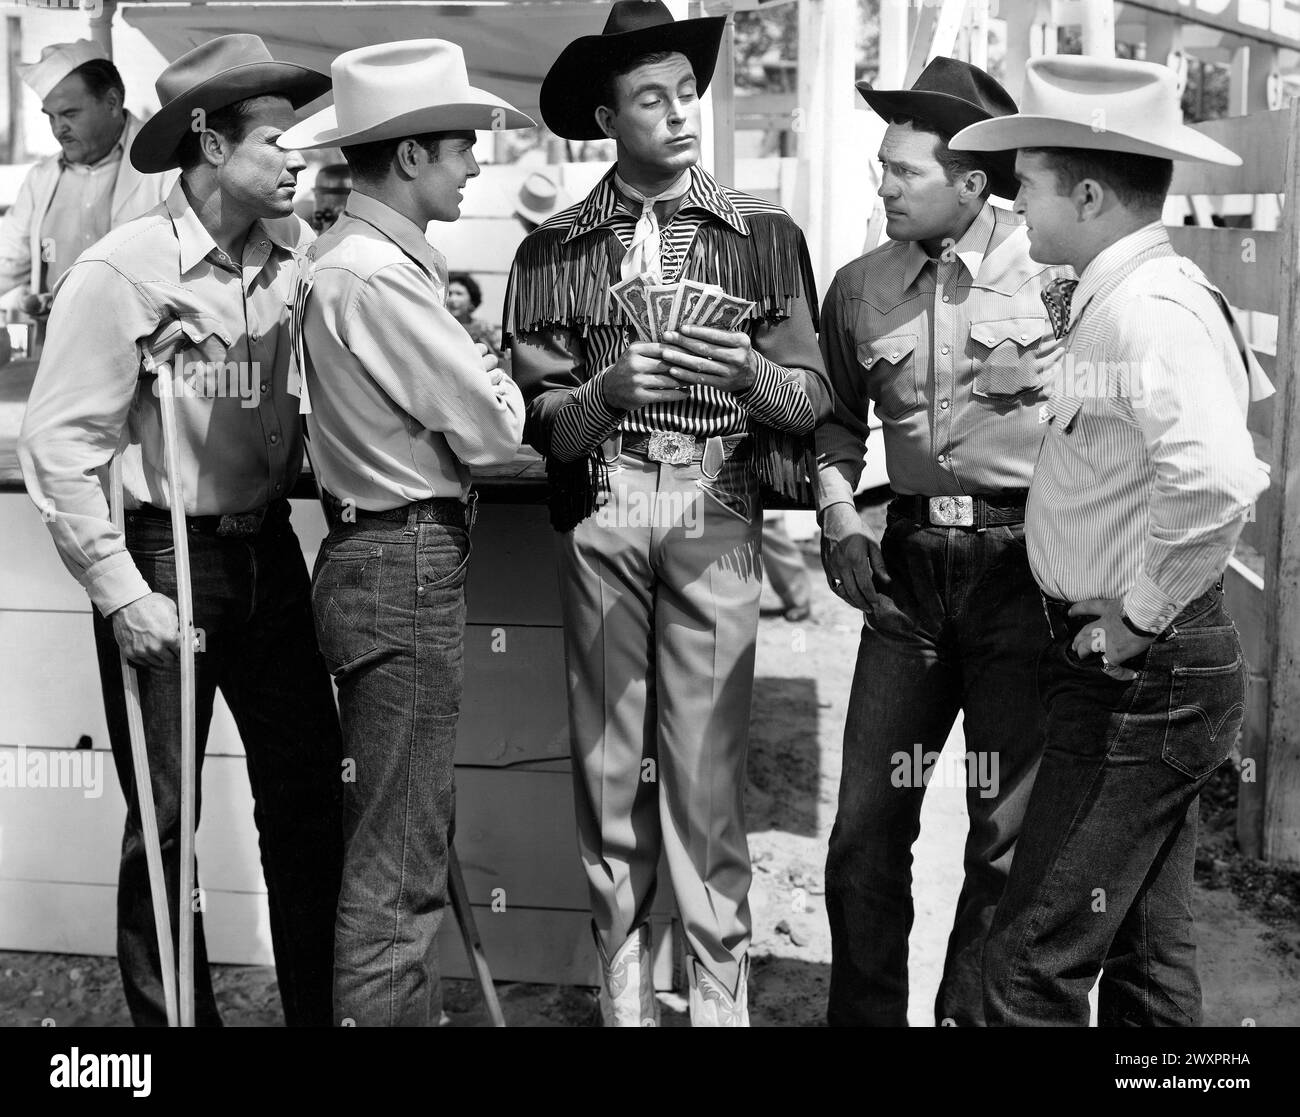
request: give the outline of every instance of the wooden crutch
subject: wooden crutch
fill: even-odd
[[[181,688],[181,742],[180,855],[178,899],[179,941],[179,1026],[192,1028],[195,1023],[194,944],[196,737],[196,675],[195,652],[196,634],[193,619],[192,586],[174,394],[177,381],[170,357],[176,352],[183,332],[179,322],[172,321],[149,346],[142,347],[141,366],[143,375],[156,374],[164,450],[164,463],[175,553]]]
[[[119,653],[138,809],[140,814],[160,961],[160,972],[168,1026],[175,1027],[178,1021],[175,964],[166,887],[140,699],[138,676],[134,667],[119,649]],[[120,452],[114,456],[110,468],[110,508],[112,521],[118,532],[124,532],[124,506],[121,457]]]

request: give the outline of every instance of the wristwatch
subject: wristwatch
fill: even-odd
[[[1137,626],[1128,618],[1126,614],[1121,613],[1121,619],[1126,628],[1135,635],[1142,638],[1154,640],[1160,635],[1156,632],[1150,632],[1142,629]]]

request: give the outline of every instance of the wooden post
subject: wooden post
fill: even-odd
[[[118,0],[100,0],[101,7],[98,14],[92,15],[89,20],[90,38],[104,48],[111,60],[113,56],[112,23],[118,4]]]
[[[855,88],[857,0],[802,0],[799,13],[798,89],[795,130],[798,134],[797,181],[794,217],[805,231],[819,291],[824,291],[835,271],[858,254],[866,232],[870,200],[863,196],[864,175],[862,165],[874,151],[867,149],[870,120],[855,108],[859,96]]]
[[[1285,189],[1286,201],[1279,281],[1280,299],[1274,405],[1272,479],[1278,491],[1279,522],[1266,557],[1267,631],[1270,656],[1270,686],[1263,853],[1267,860],[1300,862],[1300,394],[1295,365],[1300,358],[1300,219],[1296,197],[1300,186],[1300,102],[1292,105],[1288,133]]]
[[[19,16],[7,16],[5,20],[7,47],[7,83],[8,117],[7,151],[4,160],[7,164],[23,162],[26,153],[22,101],[24,85],[19,76],[18,67],[22,62],[22,22]]]
[[[1081,15],[1082,50],[1085,55],[1104,58],[1115,58],[1114,0],[1084,0]]]

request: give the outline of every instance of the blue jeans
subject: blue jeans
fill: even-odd
[[[219,688],[236,722],[244,745],[269,906],[272,944],[286,1024],[327,1026],[331,1020],[332,930],[342,861],[339,727],[328,679],[312,629],[307,573],[298,541],[289,523],[287,501],[273,505],[263,529],[256,537],[232,538],[192,533],[188,536],[195,624],[203,630],[204,650],[196,655],[196,752],[200,777],[215,694]],[[125,710],[118,650],[110,623],[95,613],[95,631],[112,751],[128,807],[118,884],[118,954],[128,1006],[137,1026],[160,1026],[166,1023],[155,928]],[[138,677],[173,934],[178,920],[180,809],[180,673],[178,665],[167,669],[141,668]],[[170,523],[128,512],[125,537],[132,557],[151,590],[176,597],[176,568]],[[221,1024],[211,986],[201,912],[195,915],[195,1008],[199,1026]],[[196,788],[196,808],[201,805],[201,778]]]
[[[321,649],[337,684],[343,733],[344,869],[336,923],[334,1009],[336,1022],[366,1026],[436,1026],[442,1012],[436,939],[446,906],[448,856],[454,812],[453,762],[463,676],[464,588],[470,541],[465,528],[434,521],[427,505],[414,506],[405,521],[381,521],[359,513],[355,523],[333,520],[313,573],[312,599]]]
[[[990,1025],[1088,1025],[1088,994],[1100,971],[1099,1022],[1102,1026],[1196,1026],[1202,1017],[1190,901],[1200,789],[1233,748],[1243,720],[1247,673],[1236,631],[1216,588],[1194,601],[1174,621],[1175,632],[1125,664],[1139,673],[1132,681],[1117,681],[1102,671],[1099,656],[1077,659],[1071,637],[1092,618],[1065,618],[1063,608],[1050,607],[1054,640],[1041,656],[1038,675],[1047,717],[1047,744],[1023,827],[1021,846],[985,949],[986,1011]]]
[[[940,753],[959,711],[963,712],[967,757],[966,799],[970,823],[964,853],[965,873],[935,1007],[936,1020],[964,1026],[983,1023],[981,965],[984,940],[1007,875],[1042,744],[1042,721],[1033,678],[1033,664],[1048,635],[1038,592],[1030,574],[1021,526],[993,526],[982,532],[920,525],[892,511],[881,545],[895,603],[911,626],[887,618],[864,623],[845,729],[838,813],[830,839],[826,869],[827,907],[833,949],[828,1021],[831,1025],[906,1026],[908,996],[908,938],[913,922],[911,849],[918,835],[926,783],[938,769],[927,755]]]

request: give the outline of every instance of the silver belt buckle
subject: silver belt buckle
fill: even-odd
[[[973,498],[969,496],[943,496],[929,498],[929,517],[931,525],[944,526],[974,526]]]
[[[223,514],[218,524],[217,535],[228,537],[244,537],[256,534],[261,530],[267,510],[266,506],[249,512],[234,514]]]
[[[649,460],[672,465],[689,465],[694,458],[695,436],[678,432],[655,431],[650,434],[647,456]]]

